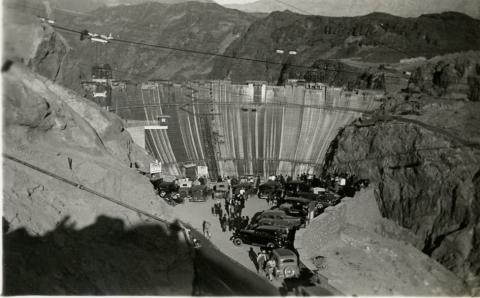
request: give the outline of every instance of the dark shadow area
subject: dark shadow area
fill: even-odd
[[[304,286],[304,287],[309,286],[315,286],[315,285],[312,280],[314,276],[311,271],[306,268],[307,267],[300,266],[300,276],[297,278],[292,278],[284,279],[282,284],[282,288],[281,289],[282,295],[293,294],[297,292],[299,287]]]
[[[103,216],[99,216],[94,224],[77,230],[74,223],[68,223],[68,216],[53,230],[42,236],[30,236],[25,229],[10,231],[4,228],[4,280],[3,295],[188,295],[192,292],[193,264],[191,251],[185,243],[180,242],[177,232],[166,231],[163,226],[156,224],[146,224],[127,229],[122,220]]]
[[[202,234],[192,229],[192,236],[200,240],[202,247],[196,250],[195,265],[196,274],[193,295],[200,296],[279,296],[279,290],[265,280],[261,278],[255,273],[237,263],[221,252],[205,239]]]

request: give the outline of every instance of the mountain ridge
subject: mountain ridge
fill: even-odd
[[[279,1],[273,0],[260,0],[251,3],[224,5],[227,7],[248,12],[258,12],[269,13],[273,11],[294,10],[299,13],[327,16],[362,16],[374,11],[384,12],[405,17],[417,17],[423,14],[434,13],[438,13],[446,11],[456,11],[468,14],[475,18],[480,19],[480,6],[477,0],[462,0],[458,1],[446,0],[425,0],[421,1],[407,0],[389,0],[385,1],[371,0],[311,0],[300,1],[288,0]]]

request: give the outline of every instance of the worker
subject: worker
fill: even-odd
[[[274,258],[271,256],[267,262],[266,265],[268,279],[271,281],[273,281],[274,274],[274,270],[276,266],[276,262]]]
[[[257,273],[262,272],[264,272],[265,268],[265,264],[267,256],[266,257],[266,252],[267,251],[263,250],[259,252],[257,256],[257,260],[258,268]]]
[[[205,237],[209,238],[211,237],[210,228],[211,225],[209,221],[203,221],[203,232]]]

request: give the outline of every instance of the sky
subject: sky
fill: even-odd
[[[213,0],[216,2],[222,5],[225,4],[243,4],[257,1],[255,0]]]

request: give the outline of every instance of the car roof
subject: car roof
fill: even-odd
[[[285,198],[285,201],[292,201],[303,202],[307,203],[312,201],[312,200],[307,198],[301,197],[289,197]]]
[[[286,213],[283,211],[278,209],[274,209],[272,210],[264,210],[262,213],[261,211],[262,216],[264,214],[280,214],[284,215]]]
[[[259,226],[258,226],[254,229],[271,230],[277,231],[279,230],[283,230],[289,227],[284,226],[272,225],[261,225]]]
[[[207,186],[205,185],[195,185],[194,186],[193,185],[191,189],[192,191],[199,190],[203,190],[207,188]]]
[[[292,251],[284,248],[278,248],[273,250],[273,253],[281,257],[284,256],[295,256],[296,258],[296,254]]]

